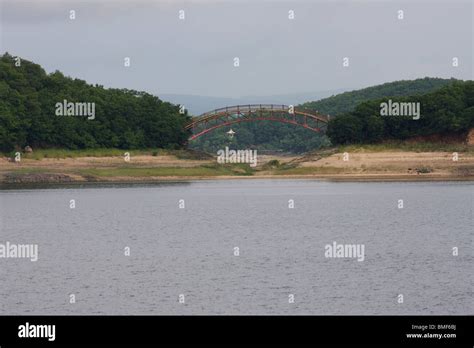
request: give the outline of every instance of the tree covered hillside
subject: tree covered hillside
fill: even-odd
[[[385,97],[410,96],[425,94],[440,88],[456,81],[455,79],[446,79],[425,77],[420,79],[412,80],[404,80],[386,83],[358,90],[343,93],[316,101],[303,104],[299,107],[310,110],[317,110],[322,113],[334,116],[354,110],[357,105],[368,100],[377,99]]]
[[[21,66],[16,66],[14,58],[7,53],[0,57],[0,151],[9,151],[29,145],[35,148],[57,147],[70,149],[93,148],[149,148],[153,147],[168,148],[179,148],[186,142],[188,135],[183,129],[189,117],[185,114],[180,114],[178,106],[162,101],[157,97],[147,93],[124,89],[107,89],[99,85],[92,86],[84,81],[67,77],[58,71],[48,74],[38,65],[22,59]],[[61,116],[56,115],[57,105],[65,100],[74,103],[95,103],[95,117]]]
[[[362,103],[357,106],[355,110],[337,117],[329,122],[327,134],[333,144],[366,143],[372,143],[388,139],[402,140],[410,137],[440,134],[464,133],[474,126],[474,81],[456,81],[446,86],[429,94],[404,97],[383,98]],[[420,103],[420,114],[418,120],[410,116],[381,116],[381,103],[388,103],[389,99],[393,102],[406,103]]]
[[[225,127],[217,129],[191,142],[192,147],[210,152],[216,151],[226,144],[235,148],[243,148],[256,147],[260,149],[279,150],[296,153],[305,152],[329,145],[330,141],[326,136],[297,126],[266,121],[251,122],[232,125],[232,129],[238,134],[230,140],[226,133],[229,129]],[[317,101],[305,103],[298,107],[302,109],[317,110],[324,114],[337,115],[354,110],[358,104],[373,99],[388,97],[419,95],[433,91],[457,81],[452,79],[430,78],[426,78],[409,81],[398,81],[344,93]]]

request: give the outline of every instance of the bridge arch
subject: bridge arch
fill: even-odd
[[[326,130],[329,119],[329,115],[324,115],[319,113],[292,107],[287,105],[267,104],[252,104],[248,105],[240,105],[230,106],[210,111],[192,119],[185,127],[186,130],[190,130],[192,134],[189,139],[189,141],[193,140],[216,129],[238,123],[264,120],[269,121],[279,122],[296,125],[317,132],[321,132]]]

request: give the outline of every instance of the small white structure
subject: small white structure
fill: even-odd
[[[228,134],[230,138],[233,138],[236,133],[237,132],[235,132],[231,129],[227,132],[225,133]]]

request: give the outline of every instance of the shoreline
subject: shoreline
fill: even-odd
[[[148,185],[170,183],[185,183],[207,181],[253,180],[251,181],[266,180],[300,180],[304,181],[309,180],[328,182],[370,182],[374,183],[389,182],[474,182],[474,176],[457,176],[435,175],[424,174],[416,175],[409,174],[407,175],[393,174],[361,175],[339,174],[341,175],[266,175],[244,176],[169,176],[146,178],[140,178],[120,177],[103,180],[81,180],[47,181],[34,180],[11,182],[0,180],[0,190],[20,188],[32,188],[39,186],[42,188],[54,187],[77,186],[86,186],[90,187],[108,185]]]
[[[266,155],[260,156],[257,167],[253,168],[246,164],[218,164],[214,157],[200,158],[181,158],[169,153],[156,155],[136,154],[129,162],[120,156],[89,157],[84,156],[68,158],[46,158],[36,159],[27,157],[16,163],[4,158],[0,158],[0,190],[4,187],[22,187],[40,185],[44,187],[66,184],[90,185],[97,184],[146,184],[174,182],[237,180],[314,180],[336,182],[397,182],[474,181],[474,151],[459,153],[459,160],[454,161],[449,151],[426,152],[402,151],[398,149],[394,151],[351,151],[349,160],[344,159],[344,154],[340,152],[312,153],[296,156],[274,156]]]

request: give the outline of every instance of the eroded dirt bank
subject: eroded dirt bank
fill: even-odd
[[[246,164],[221,166],[212,159],[200,160],[180,159],[172,155],[154,156],[134,156],[127,162],[121,157],[86,157],[55,159],[51,158],[36,159],[23,159],[18,164],[6,158],[0,158],[0,182],[11,184],[44,183],[103,182],[149,182],[167,180],[176,180],[258,178],[307,178],[352,181],[366,181],[397,180],[401,181],[420,180],[474,180],[474,152],[458,153],[457,158],[450,152],[419,152],[397,151],[332,153],[328,151],[300,156],[259,156],[257,168],[245,168]]]

